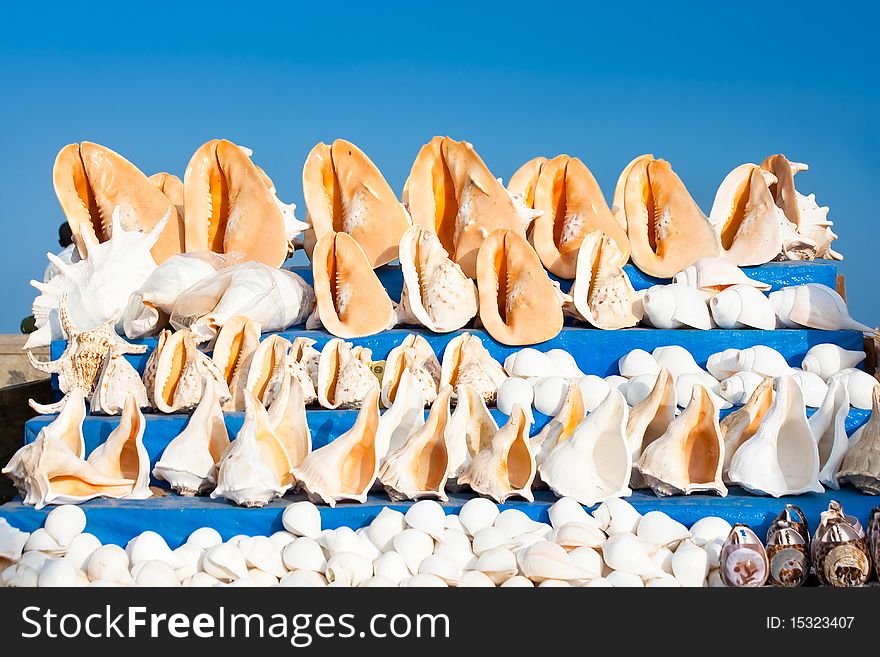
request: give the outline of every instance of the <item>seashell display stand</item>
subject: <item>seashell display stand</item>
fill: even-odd
[[[767,345],[779,351],[792,366],[799,365],[810,346],[828,342],[850,350],[863,350],[863,336],[859,331],[777,330],[664,330],[639,328],[605,331],[567,324],[554,339],[536,346],[540,351],[559,347],[570,353],[584,373],[605,376],[617,373],[617,360],[634,348],[649,350],[666,345],[683,345],[703,367],[710,355],[723,349]],[[146,501],[97,499],[81,505],[87,515],[89,530],[103,542],[123,545],[147,528],[160,532],[172,547],[180,545],[194,529],[210,525],[226,539],[238,534],[267,535],[282,528],[280,515],[288,503],[306,496],[292,493],[259,509],[240,508],[222,499],[158,494]],[[786,502],[793,502],[803,509],[813,527],[831,499],[839,500],[848,513],[857,516],[865,526],[876,499],[847,486],[838,491],[779,498],[755,496],[733,485],[727,497],[699,494],[661,498],[648,490],[635,492],[628,499],[641,513],[659,509],[687,526],[710,514],[734,522],[748,523],[761,536]],[[748,276],[769,283],[774,290],[791,285],[818,283],[835,288],[838,270],[832,261],[776,263],[743,269]],[[349,526],[356,529],[369,523],[385,505],[404,511],[412,502],[391,502],[385,493],[372,494],[364,504],[340,503],[334,508],[321,506],[323,527]],[[399,328],[351,341],[372,349],[374,360],[381,360],[410,333],[422,334],[439,357],[448,342],[465,331],[438,334],[411,328]],[[308,409],[307,417],[315,450],[328,443],[353,426],[357,410]],[[187,414],[147,414],[144,441],[153,467],[169,441],[185,427]],[[0,512],[12,525],[31,532],[41,526],[52,506],[39,510],[15,500],[0,507]],[[119,417],[87,416],[83,428],[87,454],[103,442],[119,422]],[[510,499],[502,508],[518,508],[534,519],[546,520],[548,507],[557,499],[550,491],[536,491],[534,503]],[[387,265],[376,270],[391,298],[399,298],[402,282],[400,267]],[[483,331],[471,328],[498,361],[519,349],[496,343]],[[333,336],[325,332],[292,328],[280,334],[287,338],[306,336],[316,340],[318,350]],[[650,278],[629,264],[625,268],[637,291],[666,281]],[[53,416],[39,416],[26,423],[24,440],[31,443]],[[125,356],[140,373],[157,341],[148,339],[133,342],[147,345],[147,353]],[[848,435],[867,421],[871,412],[851,408],[846,425]],[[444,507],[453,514],[473,493],[451,493]],[[244,413],[225,413],[225,423],[233,437],[242,425]],[[534,436],[550,419],[535,411]],[[66,344],[56,340],[51,347],[52,358],[58,358]],[[311,283],[311,270],[298,267],[293,270]],[[507,419],[495,407],[491,411],[500,425]],[[166,482],[151,481],[156,488],[167,488]],[[570,281],[560,281],[564,291],[570,286]],[[722,417],[734,409],[722,411]]]

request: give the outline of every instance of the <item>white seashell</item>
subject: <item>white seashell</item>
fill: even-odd
[[[629,502],[620,498],[610,498],[602,503],[593,513],[593,517],[599,522],[599,527],[609,535],[624,532],[635,533],[642,516]]]
[[[425,424],[425,416],[424,411],[425,405],[424,392],[409,369],[405,369],[401,375],[394,401],[389,409],[380,416],[376,440],[377,444],[376,449],[378,455],[382,460],[391,451],[400,448],[407,438]]]
[[[39,573],[37,582],[37,586],[41,588],[50,587],[72,587],[77,585],[77,569],[70,561],[64,558],[49,558],[45,563]]]
[[[810,431],[800,388],[790,375],[776,378],[775,398],[755,434],[740,446],[732,457],[729,472],[730,481],[741,485],[749,491],[776,497],[813,492],[821,493],[823,489],[818,480],[819,472],[819,458],[818,449]]]
[[[328,583],[340,582],[348,586],[355,587],[373,576],[373,565],[370,560],[360,554],[353,552],[341,552],[335,554],[328,559],[325,573]]]
[[[319,573],[303,570],[289,573],[280,580],[279,586],[284,587],[323,587],[327,586],[327,580]]]
[[[379,513],[371,522],[366,531],[367,536],[376,548],[381,552],[391,549],[391,543],[394,536],[403,530],[406,526],[404,515],[400,512],[384,506]]]
[[[595,525],[578,522],[569,522],[553,531],[550,536],[550,540],[567,550],[573,550],[581,547],[600,548],[606,537],[605,533]]]
[[[451,385],[455,391],[461,385],[471,385],[488,404],[495,400],[498,388],[506,378],[504,370],[483,345],[479,337],[467,333],[463,333],[448,343],[443,354],[440,385]]]
[[[645,291],[642,298],[644,311],[643,322],[658,329],[674,329],[683,327],[706,330],[712,329],[712,322],[706,302],[701,293],[694,288],[679,284],[656,285]]]
[[[705,387],[717,408],[722,409],[730,408],[732,404],[720,395],[720,384],[716,379],[706,372],[699,373],[685,373],[676,378],[675,384],[676,398],[680,406],[684,407],[692,397],[693,387],[698,384]]]
[[[524,576],[534,582],[542,582],[549,579],[580,582],[590,579],[590,573],[582,569],[573,563],[565,549],[554,543],[547,541],[542,541],[533,544],[519,553],[517,561]]]
[[[180,585],[191,588],[211,588],[220,586],[221,582],[216,578],[204,572],[198,572],[191,577],[183,581]]]
[[[214,528],[208,527],[203,527],[193,531],[187,539],[186,543],[203,550],[219,544],[223,542],[221,535]]]
[[[379,552],[375,546],[370,542],[368,538],[346,526],[342,526],[334,530],[325,530],[317,540],[320,545],[324,548],[328,555],[332,555],[342,552],[356,552],[372,560],[378,556]]]
[[[729,522],[719,517],[709,516],[700,519],[690,527],[690,539],[698,546],[703,547],[711,543],[719,541],[724,542],[729,534],[732,527]]]
[[[652,355],[643,349],[633,349],[618,360],[618,368],[620,375],[629,378],[636,377],[642,375],[652,375],[656,376],[660,372],[660,367]]]
[[[273,587],[277,586],[279,582],[279,578],[272,574],[255,568],[250,568],[248,572],[248,579],[252,586],[259,587]]]
[[[584,373],[580,369],[573,355],[564,349],[555,348],[548,350],[545,354],[558,371],[558,375],[568,379],[583,377]]]
[[[866,410],[872,409],[872,397],[874,389],[880,385],[877,379],[863,371],[853,368],[849,368],[841,371],[831,376],[828,380],[828,386],[832,385],[834,381],[841,381],[846,388],[850,398],[851,405],[855,408]]]
[[[294,535],[284,530],[279,530],[268,537],[279,550],[283,550],[288,545],[296,539]]]
[[[622,392],[624,391],[624,386],[628,383],[628,379],[619,375],[610,375],[605,377],[604,378],[604,382],[611,388],[615,388]]]
[[[225,425],[222,411],[213,386],[206,386],[203,396],[183,431],[168,443],[153,469],[153,475],[158,479],[167,481],[175,492],[184,495],[195,495],[211,489],[216,482],[216,466],[224,452],[229,446],[229,438]]]
[[[769,297],[780,322],[788,328],[811,328],[825,330],[839,330],[850,329],[869,333],[873,333],[873,329],[852,319],[843,298],[834,290],[821,284],[810,283],[801,285],[783,288],[777,291],[770,293]]]
[[[147,391],[148,399],[153,407],[164,413],[172,413],[186,411],[195,407],[203,396],[205,387],[209,385],[214,386],[220,403],[225,403],[232,397],[223,375],[211,359],[197,348],[194,334],[187,330],[181,330],[169,335],[167,331],[161,334],[156,347],[146,365],[143,377]]]
[[[647,398],[656,385],[658,378],[657,374],[643,374],[631,378],[625,388],[624,392],[626,403],[630,406],[634,407]]]
[[[9,524],[5,518],[0,517],[0,560],[5,560],[13,562],[18,561],[29,538],[30,534],[26,532],[21,531]]]
[[[61,546],[44,528],[37,529],[28,536],[23,547],[25,553],[37,551],[43,553],[47,556],[63,556],[67,546]]]
[[[266,412],[273,431],[286,452],[289,464],[291,468],[297,467],[312,450],[311,432],[308,425],[304,398],[302,388],[290,372],[286,372],[283,376],[280,392]]]
[[[644,582],[642,578],[633,574],[620,571],[614,571],[605,578],[613,587],[622,587],[631,588],[644,587]]]
[[[103,443],[93,450],[88,459],[88,463],[98,471],[116,479],[133,482],[124,494],[112,495],[128,499],[147,499],[153,495],[149,487],[150,459],[143,442],[146,421],[133,396],[129,395],[125,402],[125,406],[119,423]]]
[[[672,345],[654,348],[652,355],[660,368],[664,368],[668,370],[675,379],[682,374],[691,372],[696,373],[703,371],[688,350],[678,345]]]
[[[558,529],[569,523],[578,523],[599,528],[599,522],[592,516],[574,499],[570,497],[562,497],[552,504],[548,510],[548,513],[551,525],[554,529]]]
[[[807,352],[802,362],[802,369],[807,372],[815,373],[826,381],[833,375],[845,369],[854,368],[865,359],[865,351],[846,350],[832,343],[823,343],[811,347]]]
[[[766,330],[774,330],[776,326],[776,316],[773,306],[768,297],[756,288],[746,285],[735,285],[719,293],[711,298],[708,303],[713,319],[720,329],[737,329],[750,328]]]
[[[632,465],[627,443],[626,426],[628,419],[628,409],[622,394],[613,390],[599,407],[578,425],[571,438],[557,445],[539,467],[542,480],[559,496],[569,496],[586,505],[594,505],[610,497],[629,496],[631,492],[628,487]]]
[[[733,405],[744,405],[756,388],[765,379],[762,375],[751,372],[744,371],[732,375],[722,380],[719,386],[719,392],[720,396]]]
[[[201,562],[204,551],[192,545],[185,544],[174,550],[174,554],[180,559],[181,567],[175,570],[176,577],[181,582],[191,577],[201,570]]]
[[[718,569],[711,570],[707,579],[709,589],[710,588],[722,588],[727,587],[723,580]]]
[[[650,556],[651,546],[630,533],[626,532],[610,534],[602,548],[603,558],[607,566],[613,570],[641,577],[659,577],[664,574],[661,568],[653,562]]]
[[[60,552],[54,555],[38,551],[28,551],[26,546],[24,553],[17,563],[31,568],[37,573],[41,570],[47,559],[53,556],[63,556]]]
[[[849,447],[849,442],[846,431],[846,420],[850,406],[849,395],[843,382],[836,380],[828,387],[826,396],[808,422],[812,436],[818,447],[819,455],[819,482],[835,490],[839,489],[837,474]]]
[[[700,290],[708,300],[727,289],[738,286],[746,286],[757,291],[769,291],[772,286],[750,278],[737,266],[720,258],[703,258],[673,276],[673,283],[685,285]]]
[[[440,578],[448,585],[453,586],[458,584],[461,575],[460,570],[456,564],[448,557],[444,555],[435,553],[424,558],[420,564],[418,575],[432,575]]]
[[[601,577],[605,566],[602,556],[598,550],[587,546],[582,546],[569,551],[568,555],[571,562],[586,573],[589,579],[593,579]]]
[[[571,383],[565,396],[562,406],[549,423],[536,435],[530,438],[530,447],[535,456],[536,465],[541,465],[559,443],[566,441],[573,435],[577,427],[585,417],[586,411],[580,387],[575,383]]]
[[[412,575],[403,556],[394,550],[389,550],[379,556],[374,565],[375,574],[388,579],[397,585],[404,579],[408,578]]]
[[[307,537],[299,537],[283,548],[282,555],[283,564],[289,571],[302,570],[308,570],[323,573],[326,568],[326,559],[323,551],[319,544],[314,539]]]
[[[790,373],[801,388],[804,398],[805,406],[817,409],[825,398],[828,391],[828,386],[823,379],[816,374],[800,370],[793,369]]]
[[[64,557],[73,563],[77,569],[86,572],[86,568],[92,554],[102,545],[99,539],[91,533],[83,533],[76,536],[71,542]]]
[[[728,349],[711,355],[707,362],[707,369],[719,381],[727,378],[739,372],[748,371],[767,377],[776,377],[790,372],[792,368],[788,364],[783,355],[773,348],[763,345],[757,345],[744,349]]]
[[[87,563],[87,575],[91,581],[101,580],[115,582],[124,586],[133,583],[129,568],[130,564],[128,554],[120,546],[109,544],[97,548],[91,555]]]
[[[256,569],[280,579],[286,573],[286,569],[282,559],[282,553],[267,536],[255,536],[239,543],[239,548],[249,568]]]
[[[490,445],[492,439],[498,430],[497,423],[489,411],[482,396],[470,385],[461,385],[457,390],[457,405],[447,424],[448,471],[449,483],[456,485],[458,477],[467,467],[475,455]],[[424,416],[419,412],[420,419]]]
[[[563,370],[545,353],[531,347],[525,347],[508,355],[504,361],[503,366],[504,370],[509,377],[527,378],[549,376],[563,376]]]
[[[430,345],[424,337],[416,334],[408,334],[401,343],[390,351],[386,359],[381,389],[381,403],[386,408],[390,408],[395,399],[403,371],[408,369],[422,390],[423,397],[426,405],[431,404],[437,396],[440,389],[441,366]]]
[[[582,394],[584,407],[586,411],[591,412],[606,398],[613,385],[605,379],[595,375],[587,375],[577,379],[577,384]],[[622,382],[626,382],[625,378]]]
[[[495,526],[482,528],[473,535],[472,549],[475,555],[479,556],[483,553],[491,549],[498,548],[513,548],[516,543],[502,531]]]
[[[408,509],[404,516],[404,520],[407,526],[424,532],[435,539],[441,538],[445,532],[445,513],[442,506],[436,502],[431,500],[424,500],[415,503]]]
[[[706,552],[689,540],[685,540],[678,547],[672,557],[672,566],[673,574],[682,587],[704,587],[709,570],[708,556]]]
[[[477,497],[467,501],[459,511],[459,518],[464,531],[473,538],[480,530],[493,526],[496,519],[500,512],[497,506],[492,502],[485,498]]]
[[[466,570],[475,560],[475,556],[472,550],[470,540],[463,531],[455,529],[447,529],[444,533],[442,538],[438,539],[435,543],[434,555],[441,554],[451,559],[460,570]]]
[[[487,575],[480,571],[471,570],[463,573],[457,588],[483,587],[494,587],[496,586],[493,580]],[[524,578],[520,578],[527,582],[529,581]]]
[[[328,409],[360,407],[372,388],[379,384],[370,367],[372,354],[371,350],[353,345],[338,338],[334,338],[328,341],[322,350],[319,362],[317,394],[320,405]]]
[[[464,533],[464,530],[462,526],[458,515],[453,513],[445,515],[444,524],[446,530],[456,530]]]
[[[303,323],[315,307],[315,291],[301,278],[292,272],[253,261],[249,261],[225,268],[191,286],[177,296],[170,319],[171,325],[177,329],[190,328],[200,343],[213,339],[224,324],[235,316],[245,316],[258,323],[263,332],[279,331],[291,326]]]
[[[175,571],[167,564],[161,561],[151,561],[138,564],[132,568],[132,572],[135,582],[135,586],[142,587],[176,587],[180,585],[180,581]]]
[[[94,390],[90,399],[90,410],[92,414],[119,415],[122,411],[126,398],[130,395],[134,396],[137,406],[141,408],[149,406],[147,391],[138,373],[125,357],[111,349],[106,354],[103,365],[94,385]]]
[[[530,424],[534,422],[531,410],[534,399],[534,388],[527,380],[519,378],[510,377],[499,386],[497,394],[497,406],[499,411],[509,416],[515,407],[518,406],[525,411]]]
[[[534,407],[536,411],[545,415],[554,416],[560,411],[565,400],[569,385],[568,380],[557,376],[539,378],[533,387],[534,391]]]
[[[665,576],[645,580],[644,585],[646,588],[663,587],[668,587],[677,588],[683,586],[674,576],[666,574]]]
[[[656,564],[667,574],[672,575],[672,561],[673,553],[670,548],[661,546],[656,551],[651,557],[655,564]]]
[[[249,391],[267,408],[272,405],[280,393],[283,382],[290,372],[292,364],[289,355],[292,345],[290,341],[279,335],[270,335],[259,344],[250,356],[247,374],[244,378],[244,391]]]
[[[640,520],[636,534],[641,540],[653,545],[667,547],[673,549],[684,539],[690,536],[688,529],[682,524],[660,511],[649,511]]]
[[[282,514],[282,523],[285,529],[295,536],[305,536],[314,539],[318,537],[321,532],[321,517],[320,512],[316,505],[309,501],[300,501],[288,505]]]
[[[151,561],[163,561],[175,570],[183,565],[178,557],[170,548],[164,538],[155,532],[148,530],[143,532],[129,542],[125,549],[132,567],[140,563]]]
[[[247,564],[243,555],[237,547],[228,542],[206,549],[203,559],[203,571],[223,582],[228,582],[247,577]]]
[[[62,505],[52,510],[46,517],[44,528],[46,532],[59,546],[68,547],[74,538],[84,531],[87,523],[86,513],[76,505]]]
[[[503,548],[492,548],[480,554],[476,562],[474,569],[484,573],[497,585],[501,584],[512,576],[516,575],[518,571],[518,567],[515,555],[510,550]]]
[[[634,406],[629,415],[626,430],[628,447],[633,464],[636,464],[645,448],[665,433],[676,414],[676,394],[671,375],[667,369],[661,369],[651,390],[642,402]],[[642,488],[647,486],[637,469],[633,468],[631,475],[631,487]]]
[[[523,512],[517,509],[505,509],[495,518],[494,527],[498,529],[508,538],[515,538],[524,534],[544,528],[542,523],[535,522],[531,519]],[[548,525],[547,530],[551,529]]]
[[[401,555],[407,567],[411,573],[418,573],[422,560],[432,554],[434,550],[434,542],[430,535],[420,530],[410,528],[403,531],[393,538],[392,543],[394,550]]]
[[[525,576],[519,575],[514,575],[500,584],[500,588],[534,588],[535,586],[533,582]],[[486,576],[491,585],[495,586],[491,579]],[[485,576],[482,572],[481,575]],[[478,570],[473,572],[479,572]]]

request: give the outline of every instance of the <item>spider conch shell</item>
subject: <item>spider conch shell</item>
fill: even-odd
[[[535,209],[535,196],[537,183],[540,175],[543,169],[550,161],[547,157],[540,156],[531,159],[521,166],[511,177],[507,186],[508,193],[515,198],[519,198],[526,208]]]
[[[137,406],[141,408],[149,406],[146,389],[137,370],[119,353],[109,349],[106,354],[102,368],[98,376],[90,401],[90,410],[92,414],[99,414],[116,415],[122,412],[128,398],[133,398]]]
[[[158,222],[150,233],[145,234],[135,230],[127,231],[122,226],[118,207],[112,213],[113,238],[100,244],[87,235],[83,236],[89,245],[89,255],[70,265],[51,253],[46,255],[60,272],[46,283],[33,280],[29,283],[41,292],[32,303],[32,311],[38,329],[30,334],[24,348],[28,349],[48,345],[51,341],[63,339],[65,333],[60,318],[61,298],[66,297],[70,321],[80,330],[89,330],[107,322],[116,324],[132,293],[139,289],[156,268],[156,262],[150,252],[167,222],[167,217]]]
[[[528,432],[530,424],[526,411],[520,405],[515,405],[506,424],[497,432],[488,446],[475,455],[467,467],[458,478],[458,484],[468,486],[477,493],[494,499],[498,503],[503,503],[512,496],[519,496],[529,501],[534,499],[531,487],[536,474],[535,459],[530,447]]]
[[[293,482],[288,454],[274,432],[265,407],[249,392],[245,392],[246,413],[244,422],[236,438],[227,448],[217,466],[217,485],[210,498],[224,497],[240,506],[251,508],[265,506],[272,498],[282,496]]]
[[[293,469],[293,475],[312,501],[325,503],[333,507],[339,501],[350,500],[362,503],[366,501],[367,495],[377,477],[379,468],[379,456],[377,452],[377,434],[379,427],[379,387],[376,383],[365,398],[352,428],[328,444],[309,454],[298,467]]]
[[[535,461],[540,473],[540,466],[555,448],[559,444],[571,438],[577,428],[586,415],[587,411],[581,389],[576,381],[571,381],[568,386],[562,406],[555,416],[544,427],[538,434],[530,438],[530,447],[535,456]]]
[[[183,219],[184,215],[184,191],[183,182],[178,176],[164,172],[158,172],[147,177],[149,181],[155,185],[172,203],[178,211],[178,215]]]
[[[327,342],[321,352],[319,364],[317,397],[321,406],[328,409],[359,407],[371,390],[378,382],[370,367],[372,355],[371,350],[360,346],[354,347],[351,343],[335,338]]]
[[[66,145],[57,155],[53,169],[53,181],[56,194],[66,216],[80,255],[85,259],[99,243],[106,242],[119,233],[116,225],[107,226],[107,218],[118,213],[118,225],[127,232],[158,233],[150,246],[155,263],[162,263],[170,256],[184,252],[184,226],[176,208],[166,195],[130,162],[109,148],[90,142]],[[167,215],[167,223],[160,221]]]
[[[655,285],[644,292],[642,299],[644,314],[642,321],[656,328],[662,329],[691,328],[706,330],[712,329],[712,322],[707,304],[699,290],[682,284],[674,283],[667,285]]]
[[[714,322],[722,329],[735,329],[752,328],[766,330],[774,330],[776,326],[776,316],[772,303],[763,293],[754,287],[746,285],[735,285],[726,289],[709,299],[708,304]]]
[[[804,371],[815,373],[826,381],[833,375],[845,369],[854,368],[865,359],[866,355],[864,351],[846,350],[832,343],[823,343],[811,347],[806,353],[801,365]]]
[[[875,388],[873,394],[872,413],[867,423],[862,426],[852,437],[850,446],[841,465],[837,478],[840,482],[849,483],[865,493],[876,495],[880,494],[880,388]]]
[[[628,487],[631,476],[632,463],[627,443],[626,428],[628,417],[628,408],[622,394],[616,390],[611,390],[605,400],[579,424],[570,438],[558,444],[538,468],[543,481],[558,497],[572,497],[581,504],[591,506],[611,497],[626,497],[632,493]]]
[[[848,329],[861,331],[867,333],[873,333],[874,329],[856,321],[850,316],[844,299],[834,290],[824,285],[812,283],[786,287],[770,293],[769,297],[780,322],[787,328],[812,328],[824,330],[839,330]]]
[[[149,486],[150,480],[150,459],[143,442],[146,421],[134,396],[130,394],[125,401],[119,423],[102,444],[97,447],[88,457],[87,462],[100,472],[114,479],[133,481],[129,492],[122,496],[128,499],[145,499],[152,496]]]
[[[464,332],[449,342],[444,351],[442,360],[440,386],[451,385],[455,391],[461,386],[468,385],[481,395],[486,403],[491,403],[496,399],[498,388],[507,377],[500,363],[494,359],[482,343],[480,337]]]
[[[315,307],[315,292],[303,279],[294,273],[258,262],[245,262],[223,269],[210,276],[199,281],[178,295],[170,320],[171,325],[176,329],[190,328],[199,343],[214,339],[224,324],[239,315],[247,317],[258,323],[263,332],[279,331],[303,323]]]
[[[708,390],[699,383],[693,386],[691,399],[683,412],[670,423],[665,433],[647,446],[642,453],[637,465],[640,472],[654,492],[659,495],[688,494],[700,491],[711,491],[726,497],[727,489],[722,480],[722,466],[724,458],[724,443],[721,436],[717,409]]]
[[[736,168],[725,177],[716,193],[710,215],[710,221],[720,236],[722,249],[720,257],[726,261],[739,266],[761,265],[775,259],[782,253],[788,253],[791,248],[802,248],[806,243],[796,232],[796,228],[775,203],[769,188],[777,183],[776,175],[754,164],[744,164]]]
[[[834,381],[828,388],[826,395],[818,409],[808,420],[809,427],[819,451],[819,482],[837,491],[840,487],[837,475],[849,447],[849,442],[846,431],[846,421],[850,406],[849,396],[845,385],[839,381]]]
[[[801,389],[791,376],[784,375],[776,379],[776,388],[773,403],[764,416],[755,434],[737,449],[730,463],[729,478],[732,483],[737,483],[751,492],[779,497],[785,495],[797,495],[808,492],[823,493],[823,488],[819,482],[819,451],[808,424]]]
[[[200,252],[174,255],[163,262],[144,282],[139,289],[131,294],[122,314],[122,324],[125,335],[131,338],[139,338],[153,335],[167,326],[169,320],[178,296],[192,285],[221,269],[236,263],[239,255],[233,254],[222,255],[209,252]]]
[[[690,286],[700,290],[704,295],[708,299],[731,287],[741,285],[750,286],[765,292],[771,289],[770,285],[749,277],[736,265],[725,261],[719,258],[703,258],[675,274],[673,282]]]
[[[729,468],[734,455],[742,444],[754,436],[772,405],[774,396],[773,386],[774,380],[770,377],[761,377],[761,382],[754,390],[747,400],[743,407],[725,417],[720,424],[721,434],[725,444],[722,472],[725,481],[729,483]]]
[[[410,226],[410,220],[405,210],[375,164],[355,145],[339,138],[330,145],[319,143],[310,152],[304,165],[302,177],[306,207],[313,234],[306,233],[307,243],[315,244],[328,234],[340,232],[350,235],[361,247],[371,268],[386,264],[398,258],[398,245],[402,236]]]
[[[486,406],[484,399],[480,393],[468,384],[460,384],[456,390],[457,404],[447,424],[446,430],[449,455],[449,471],[448,475],[450,487],[456,487],[459,475],[467,468],[474,456],[491,444],[491,440],[498,431],[498,425]]]
[[[814,195],[804,196],[794,188],[794,174],[809,169],[806,164],[790,162],[784,155],[776,154],[768,157],[761,164],[761,168],[770,172],[776,177],[776,182],[769,187],[777,205],[797,230],[813,247],[785,254],[790,260],[822,258],[842,260],[843,256],[831,248],[831,244],[837,237],[832,230],[833,223],[827,219],[828,207],[818,207]]]
[[[312,450],[311,435],[307,420],[305,405],[305,399],[300,383],[293,373],[288,371],[284,373],[280,389],[268,410],[269,421],[277,438],[285,449],[291,468],[297,467]]]
[[[629,259],[629,241],[625,230],[614,218],[593,175],[581,160],[561,154],[541,166],[534,190],[534,209],[542,213],[534,222],[530,235],[530,240],[545,267],[560,278],[573,279],[578,269],[578,251],[585,236],[590,232],[597,231],[607,236],[615,246],[616,265],[623,266]]]
[[[623,211],[626,219],[632,259],[635,265],[646,274],[660,278],[668,278],[702,258],[718,256],[721,248],[719,237],[668,162],[643,156],[631,163],[626,179],[623,197]]]
[[[566,311],[600,329],[619,329],[634,326],[641,320],[643,313],[641,296],[634,289],[621,264],[621,254],[614,241],[608,235],[598,231],[591,231],[583,236],[577,255],[577,274],[570,290],[571,302],[566,304]]]
[[[230,392],[230,398],[224,405],[224,411],[244,411],[244,391],[252,358],[260,343],[261,330],[259,324],[247,317],[238,315],[228,320],[220,330],[214,343],[212,355],[212,360],[222,374]]]
[[[421,388],[426,405],[431,405],[437,396],[440,386],[441,366],[430,345],[424,337],[416,334],[409,334],[400,344],[389,352],[386,362],[382,380],[381,397],[382,405],[389,409],[394,400],[404,369],[408,369],[412,372]]]
[[[308,318],[307,328],[324,328],[336,337],[348,339],[374,334],[391,327],[395,321],[394,307],[385,289],[373,270],[364,252],[356,241],[349,234],[328,232],[316,243],[312,255],[312,264],[316,304],[314,313]]]
[[[252,354],[245,384],[245,389],[253,394],[255,398],[268,408],[275,400],[280,392],[284,380],[289,372],[289,351],[291,347],[290,341],[279,335],[270,335],[263,340]]]
[[[206,142],[193,155],[184,173],[185,235],[187,252],[212,251],[219,253],[241,253],[245,260],[261,262],[273,267],[279,267],[287,257],[287,233],[283,215],[270,190],[265,177],[243,149],[229,141],[220,139]]]
[[[447,385],[438,395],[432,405],[425,423],[409,436],[401,446],[389,452],[381,466],[378,474],[379,480],[393,502],[406,499],[415,500],[426,498],[444,500],[448,499],[445,490],[449,467],[449,451],[447,428],[450,417],[450,401],[453,389]]]
[[[164,334],[150,358],[156,360],[153,366],[148,362],[145,367],[144,380],[147,390],[148,399],[153,407],[164,413],[173,413],[194,408],[201,399],[205,386],[211,385],[215,387],[219,399],[222,404],[231,397],[223,375],[209,357],[198,350],[192,333],[187,330],[181,330],[170,335]]]
[[[414,225],[408,229],[401,238],[399,248],[403,284],[400,301],[396,309],[398,323],[421,325],[436,333],[444,333],[461,328],[477,314],[477,292],[474,282],[465,276],[459,265],[452,261],[435,233],[421,225]]]
[[[207,386],[202,397],[183,431],[168,443],[153,469],[153,475],[158,479],[167,481],[173,490],[179,494],[189,496],[200,494],[213,488],[216,482],[216,466],[230,443],[223,416],[214,386]]]
[[[647,397],[633,407],[629,414],[626,429],[627,440],[632,462],[635,465],[649,445],[664,435],[675,417],[677,408],[674,379],[667,368],[662,368],[657,376],[653,387]],[[635,488],[644,488],[648,486],[640,472],[634,467],[631,473],[630,487]]]
[[[546,341],[556,336],[562,328],[563,322],[562,304],[565,297],[547,275],[535,251],[517,231],[498,229],[489,235],[481,245],[477,261],[477,277],[479,297],[479,316],[484,327],[496,341],[509,345],[527,345]]]
[[[475,278],[477,274],[477,254],[484,240],[497,228],[514,231],[525,238],[525,226],[511,197],[502,185],[491,173],[470,143],[455,141],[448,137],[434,137],[420,151],[415,160],[404,190],[405,200],[414,224],[420,224],[436,233],[444,249],[468,277]]]

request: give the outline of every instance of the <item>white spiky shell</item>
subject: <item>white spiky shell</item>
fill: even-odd
[[[673,329],[685,327],[706,330],[712,329],[712,321],[705,299],[698,289],[676,283],[668,285],[656,285],[645,291],[642,299],[644,311],[644,316],[642,321],[653,327],[661,329]]]
[[[817,283],[809,283],[801,285],[786,287],[771,293],[769,297],[780,322],[788,328],[811,328],[825,330],[836,330],[851,329],[873,334],[873,329],[854,320],[850,315],[844,300],[835,290]]]
[[[372,351],[360,346],[355,346],[338,338],[333,338],[327,342],[321,352],[318,367],[318,376],[317,397],[321,406],[328,409],[359,407],[367,395],[378,382],[370,367]]]
[[[708,303],[713,318],[718,327],[724,329],[735,329],[752,328],[766,330],[772,330],[776,328],[776,316],[772,303],[763,293],[754,287],[742,285],[734,285],[720,292],[710,299]]]

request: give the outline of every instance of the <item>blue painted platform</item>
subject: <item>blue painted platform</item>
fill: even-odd
[[[235,506],[223,500],[212,500],[206,497],[181,498],[177,496],[157,497],[141,501],[95,500],[82,505],[88,520],[87,530],[104,542],[124,545],[132,538],[146,529],[152,529],[162,534],[172,548],[182,544],[191,532],[202,526],[210,526],[218,530],[225,540],[237,535],[267,535],[282,529],[281,515],[286,505],[294,501],[305,499],[302,494],[285,496],[260,509],[247,509]],[[864,495],[852,489],[774,499],[753,496],[734,486],[726,498],[703,495],[659,498],[650,492],[636,492],[627,500],[641,512],[660,510],[688,526],[705,516],[720,516],[731,522],[744,522],[756,530],[761,537],[787,501],[798,504],[806,514],[812,528],[817,526],[820,512],[826,509],[830,500],[839,500],[848,514],[857,516],[865,527],[871,510],[880,503],[880,498]],[[390,503],[386,495],[371,495],[365,504],[343,503],[334,508],[320,507],[323,528],[351,527],[358,528],[367,525],[386,506],[405,512],[412,503]],[[50,507],[38,511],[16,500],[0,506],[0,515],[21,530],[32,531],[42,526]],[[534,520],[548,521],[548,510],[556,498],[548,491],[537,491],[534,504],[513,499],[500,507],[520,509]],[[447,513],[457,513],[462,505],[474,496],[470,494],[450,494],[449,501],[443,505]]]

